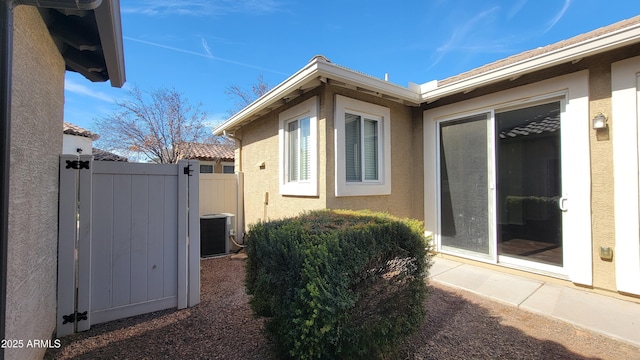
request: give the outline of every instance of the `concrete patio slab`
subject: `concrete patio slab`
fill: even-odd
[[[448,270],[439,272],[431,277],[432,280],[451,286],[467,290],[511,305],[518,306],[543,284],[541,281],[532,280],[520,277],[466,264],[461,264],[457,267],[450,263],[456,263],[448,260],[447,264]],[[438,264],[442,259],[437,259],[435,263]]]
[[[640,346],[640,304],[577,289],[569,288],[551,284],[545,284],[521,304],[521,308],[560,319],[581,327],[589,329]]]
[[[435,257],[433,263],[429,271],[429,276],[430,278],[438,275],[450,270],[454,268],[462,265],[461,263],[453,261],[447,259],[439,258],[436,260]]]
[[[505,273],[451,260],[436,257],[429,276],[430,280],[440,284],[468,291],[529,311],[558,319],[595,332],[603,334],[640,347],[640,304],[604,295],[540,281]]]

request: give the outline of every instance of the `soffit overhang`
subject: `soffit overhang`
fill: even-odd
[[[403,87],[390,82],[372,77],[332,63],[323,56],[316,56],[303,68],[237,113],[213,130],[214,135],[221,135],[226,132],[231,133],[238,129],[242,125],[252,121],[267,113],[287,103],[324,83],[345,87],[393,101],[412,106],[420,106],[420,97],[419,86],[413,89]]]
[[[46,7],[45,3],[39,9],[42,17],[65,62],[66,70],[77,72],[93,82],[102,82],[109,81],[113,87],[122,87],[126,80],[119,0],[102,0],[99,6],[93,9],[55,7]]]

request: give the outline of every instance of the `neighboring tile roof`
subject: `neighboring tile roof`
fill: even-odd
[[[207,160],[234,161],[235,153],[234,149],[235,149],[234,145],[220,144],[212,144],[192,143],[189,147],[189,154],[184,158],[190,159]]]
[[[63,133],[65,134],[78,136],[91,138],[93,140],[97,140],[99,137],[99,135],[71,123],[65,122],[63,124]]]
[[[520,53],[491,63],[451,77],[438,81],[438,86],[442,86],[469,78],[522,61],[560,49],[569,47],[572,45],[626,28],[633,25],[640,23],[640,15],[632,18],[628,19],[584,33],[574,37],[564,40],[542,47]]]
[[[113,161],[128,162],[127,158],[107,151],[96,148],[93,148],[92,153],[94,160],[99,161]]]

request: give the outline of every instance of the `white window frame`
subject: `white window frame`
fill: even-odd
[[[281,195],[302,196],[318,196],[318,99],[317,96],[306,100],[286,110],[279,114],[279,190]],[[289,181],[288,170],[289,149],[287,132],[288,124],[293,121],[298,121],[305,118],[309,118],[310,128],[309,150],[310,154],[309,159],[309,179],[301,181]]]
[[[385,195],[391,194],[391,150],[390,127],[390,108],[342,96],[336,94],[335,101],[334,134],[335,144],[335,196],[362,196]],[[345,113],[357,115],[378,121],[378,180],[368,180],[360,182],[346,181],[346,172],[345,125]]]

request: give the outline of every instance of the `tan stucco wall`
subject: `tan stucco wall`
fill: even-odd
[[[321,135],[325,130],[325,120],[322,112],[318,115],[319,147],[319,197],[282,196],[279,192],[279,154],[278,147],[279,113],[313,96],[319,95],[316,90],[245,126],[237,132],[236,136],[242,139],[242,145],[241,154],[236,153],[236,160],[240,156],[244,173],[245,203],[245,224],[249,225],[260,221],[264,221],[296,215],[305,210],[320,209],[325,208],[325,185],[322,180],[326,174],[323,168],[324,160],[324,141]],[[265,196],[268,192],[268,201],[265,205]],[[259,165],[264,163],[264,167]]]
[[[245,175],[245,203],[246,225],[262,220],[275,219],[296,215],[305,210],[329,208],[364,209],[389,212],[398,216],[423,218],[423,203],[417,197],[422,198],[422,134],[416,135],[415,131],[421,131],[421,119],[414,119],[414,110],[401,104],[340,87],[324,85],[282,107],[244,126],[235,135],[242,139],[242,150],[236,152],[236,159],[240,158],[242,170]],[[392,195],[378,196],[335,197],[335,185],[334,102],[337,94],[391,108]],[[319,197],[284,196],[279,194],[278,114],[313,96],[319,97],[318,133],[318,155]],[[268,204],[264,203],[265,193],[268,193]],[[418,190],[412,189],[413,184],[419,184]],[[415,150],[420,150],[416,157]]]
[[[375,96],[370,96],[354,90],[349,90],[334,86],[327,86],[325,97],[328,112],[327,117],[327,127],[332,130],[326,132],[327,144],[326,152],[327,164],[327,175],[326,179],[328,191],[327,196],[327,208],[334,208],[360,210],[365,209],[387,212],[397,216],[406,217],[420,217],[421,213],[412,211],[412,204],[414,195],[412,187],[412,168],[416,166],[422,168],[424,164],[416,162],[412,146],[414,138],[412,117],[413,113],[411,108],[396,102],[385,100]],[[391,180],[391,194],[379,196],[357,196],[335,197],[335,169],[334,122],[334,108],[335,94],[338,94],[389,108],[391,113],[391,167],[392,171]]]
[[[50,339],[55,329],[56,299],[58,196],[58,157],[62,148],[62,121],[63,117],[65,64],[37,10],[33,7],[19,6],[15,10],[12,104],[11,150],[9,206],[6,338],[25,341],[39,339]],[[41,359],[46,349],[25,348],[21,349],[6,349],[5,359]]]
[[[410,165],[411,171],[411,212],[410,217],[424,221],[425,217],[424,194],[425,183],[424,172],[424,147],[433,145],[431,144],[424,144],[424,127],[422,113],[419,109],[412,109],[412,157],[412,161]]]
[[[379,211],[387,211],[396,215],[424,219],[424,147],[434,144],[423,144],[424,133],[421,109],[416,109],[375,96],[337,86],[324,85],[299,99],[246,126],[238,133],[242,135],[244,145],[242,154],[245,177],[247,224],[263,219],[279,218],[296,214],[304,210],[323,208],[372,209]],[[392,194],[383,196],[335,197],[334,118],[334,103],[336,94],[388,107],[391,111]],[[278,113],[314,95],[320,97],[319,136],[319,151],[320,197],[312,198],[286,197],[278,195]],[[613,152],[610,131],[616,119],[609,119],[609,129],[595,131],[590,128],[592,239],[593,287],[598,290],[615,291],[615,245],[613,195]],[[624,58],[625,54],[615,54],[614,57],[603,56],[579,63],[583,66],[572,70],[589,70],[589,118],[600,112],[611,115],[611,77],[610,62]],[[601,247],[611,247],[614,251],[614,261],[602,260],[599,255]],[[531,83],[567,73],[562,69],[541,76]],[[269,204],[265,206],[263,202],[265,192],[269,192]],[[264,162],[266,167],[258,170],[258,164]]]
[[[592,233],[593,255],[593,287],[615,291],[616,287],[615,278],[615,251],[613,261],[602,260],[599,255],[601,246],[615,249],[614,216],[613,149],[610,137],[610,129],[590,130],[592,202]],[[611,116],[611,68],[610,63],[603,62],[591,68],[589,73],[590,101],[589,115],[591,120],[598,112]],[[615,126],[615,121],[609,121],[609,127]]]

